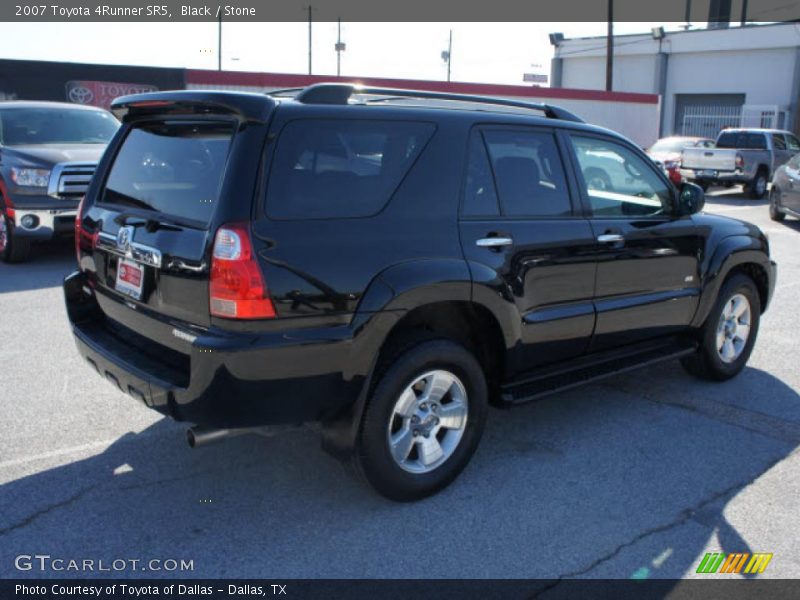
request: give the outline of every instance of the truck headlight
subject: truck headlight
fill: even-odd
[[[50,176],[50,170],[43,169],[23,168],[19,168],[11,167],[11,179],[16,185],[26,187],[48,187]]]

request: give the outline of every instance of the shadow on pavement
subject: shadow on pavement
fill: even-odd
[[[587,577],[678,577],[694,570],[715,531],[725,552],[751,552],[748,543],[724,517],[724,508],[737,494],[798,446],[797,428],[769,436],[769,420],[761,427],[750,415],[763,415],[764,396],[743,394],[731,405],[719,401],[737,388],[768,389],[775,417],[800,424],[800,396],[767,372],[748,367],[734,382],[697,387],[675,364],[623,376],[508,411],[492,411],[484,440],[470,466],[452,486],[431,499],[412,504],[396,504],[380,498],[319,449],[317,436],[306,429],[272,438],[244,436],[192,451],[186,447],[181,427],[163,419],[142,432],[125,434],[100,454],[6,483],[0,490],[0,577],[93,576],[89,573],[17,572],[13,565],[17,554],[43,553],[66,558],[193,559],[195,571],[183,573],[118,573],[129,576],[255,577],[526,578]]]
[[[11,264],[0,262],[0,293],[24,291],[60,286],[64,277],[76,269],[76,262],[74,245],[71,240],[45,243],[32,245],[30,258],[25,263]]]

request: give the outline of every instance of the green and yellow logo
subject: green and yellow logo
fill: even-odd
[[[773,556],[773,553],[753,553],[752,555],[748,553],[706,553],[704,557],[697,568],[696,573],[707,574],[736,574],[740,573],[751,574],[763,573]]]

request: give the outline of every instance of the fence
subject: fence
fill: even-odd
[[[785,112],[775,105],[755,105],[733,106],[707,105],[687,105],[683,112],[680,135],[715,138],[721,130],[730,127],[741,127],[777,129],[784,127]]]

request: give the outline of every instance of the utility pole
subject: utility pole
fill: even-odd
[[[341,54],[346,48],[346,44],[342,42],[341,37],[341,21],[340,17],[337,21],[337,41],[335,45],[335,50],[337,54],[337,77],[341,77]]]
[[[312,73],[312,7],[310,4],[308,7],[308,74],[311,75]]]
[[[218,71],[222,71],[222,13],[221,10],[218,19]]]
[[[447,66],[447,81],[450,82],[451,80],[451,67],[452,45],[452,28],[449,33],[449,40],[448,49],[441,52],[441,57]]]
[[[608,6],[607,17],[608,21],[607,36],[606,76],[606,91],[612,91],[613,87],[613,15],[613,0],[607,0]]]

